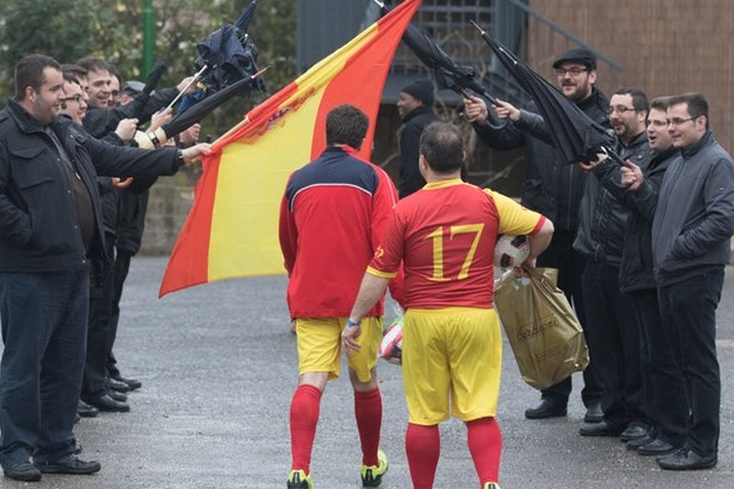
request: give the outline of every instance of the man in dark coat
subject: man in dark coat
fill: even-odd
[[[489,124],[489,115],[485,102],[476,96],[465,101],[465,117],[472,123],[480,139],[491,148],[505,150],[525,147],[525,175],[521,204],[546,216],[555,224],[555,232],[551,244],[538,259],[537,265],[559,269],[558,284],[573,305],[582,326],[587,329],[581,281],[586,261],[585,256],[572,248],[579,224],[579,209],[588,175],[575,165],[567,163],[549,140],[536,134],[533,126],[537,124],[537,109],[534,103],[529,104],[526,111],[514,111],[506,125],[494,126]],[[597,79],[597,60],[595,55],[587,49],[571,49],[556,59],[553,64],[560,90],[592,119],[605,127],[609,127],[607,115],[608,100],[594,85]],[[525,415],[529,420],[566,416],[568,399],[572,388],[571,377],[542,391],[540,404],[526,410]],[[602,417],[601,402],[602,388],[593,359],[583,373],[585,385],[581,395],[587,410],[585,417],[586,422],[600,421]]]
[[[166,148],[154,151],[110,146],[88,136],[69,119],[57,119],[64,92],[60,64],[48,56],[34,54],[24,57],[15,67],[15,96],[0,113],[0,318],[4,348],[0,365],[0,463],[6,476],[15,480],[38,481],[43,473],[89,474],[100,471],[100,463],[79,460],[74,454],[76,442],[72,430],[76,415],[84,365],[89,292],[89,260],[105,257],[104,236],[96,175],[153,177],[174,174],[183,163],[197,158],[207,147],[202,145],[183,151]]]
[[[734,229],[734,169],[731,156],[719,145],[709,127],[708,103],[702,94],[686,94],[670,98],[666,114],[668,128],[673,144],[681,153],[681,158],[671,164],[663,179],[652,227],[652,249],[661,312],[671,346],[678,374],[683,377],[686,388],[673,397],[667,408],[678,417],[683,436],[682,448],[657,460],[660,467],[667,470],[687,470],[711,468],[716,465],[720,429],[721,381],[716,349],[716,308],[721,296],[726,266],[731,253],[730,242]]]
[[[619,277],[620,291],[630,298],[640,329],[640,349],[641,367],[637,374],[642,380],[647,412],[653,428],[647,436],[627,442],[627,447],[647,456],[663,456],[681,446],[686,420],[667,407],[675,403],[685,389],[683,376],[677,371],[671,345],[667,338],[659,307],[658,293],[653,270],[652,243],[652,224],[661,184],[667,169],[681,155],[672,145],[672,140],[668,132],[666,118],[667,98],[661,97],[651,101],[647,124],[647,141],[654,154],[645,171],[631,161],[627,161],[623,167],[610,160],[605,160],[594,168],[594,174],[605,188],[630,210],[625,231]]]
[[[420,173],[418,164],[419,154],[419,138],[424,128],[430,123],[439,119],[432,107],[434,102],[434,86],[429,80],[421,79],[403,87],[399,94],[399,99],[397,103],[398,111],[403,123],[399,138],[400,161],[398,191],[401,199],[406,197],[423,187],[426,182]]]

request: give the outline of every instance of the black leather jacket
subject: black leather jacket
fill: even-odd
[[[591,260],[620,268],[621,263],[629,209],[619,200],[600,184],[599,180],[596,176],[588,180],[580,210],[580,225],[573,246],[576,251],[585,255]],[[646,135],[644,131],[633,139],[627,147],[618,146],[617,153],[625,160],[629,159],[645,172],[653,154],[648,144]]]
[[[87,255],[78,227],[79,223],[73,205],[68,173],[63,167],[55,144],[36,119],[31,116],[15,101],[9,100],[6,108],[0,111],[0,272],[33,272],[65,269],[87,263],[87,258],[106,259],[98,188],[97,175],[150,177],[175,174],[179,166],[176,148],[146,150],[113,146],[94,139],[68,119],[60,118],[50,126],[72,161],[75,170],[90,195],[95,223],[95,233]]]
[[[531,102],[521,113],[520,120],[515,124],[508,124],[499,129],[483,124],[474,124],[474,128],[482,141],[491,148],[502,150],[509,150],[525,146],[525,176],[521,203],[526,207],[542,214],[551,219],[557,229],[574,231],[578,228],[579,208],[588,175],[574,164],[568,164],[561,158],[561,153],[553,147],[542,117],[538,116],[535,104]],[[591,95],[577,104],[589,117],[605,127],[609,127],[607,115],[608,100],[600,91],[594,88]]]
[[[644,180],[641,186],[634,191],[630,191],[626,186],[621,184],[621,175],[618,164],[610,160],[606,160],[594,169],[594,173],[603,186],[630,210],[624,240],[623,250],[619,276],[620,290],[627,293],[639,290],[651,290],[656,288],[652,250],[652,224],[661,184],[667,168],[679,155],[679,151],[671,147],[660,153],[655,153],[644,174]]]

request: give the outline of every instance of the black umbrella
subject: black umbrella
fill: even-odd
[[[492,104],[496,104],[496,99],[487,92],[485,87],[477,79],[477,71],[473,66],[459,65],[427,35],[410,22],[401,39],[432,73],[439,89],[449,89],[468,99],[467,89],[487,99]],[[377,0],[373,0],[380,8],[380,12],[383,16],[389,11],[385,4]],[[503,125],[505,121],[498,120],[493,116],[489,122],[493,125]],[[488,113],[493,114],[493,110]]]
[[[545,121],[555,146],[562,154],[566,162],[573,163],[595,161],[598,153],[606,153],[620,164],[622,159],[614,153],[615,139],[605,128],[590,118],[575,104],[556,88],[500,43],[492,38],[475,22],[471,20],[471,25],[476,28],[501,62],[527,93],[532,97]]]
[[[158,147],[161,142],[178,134],[200,120],[235,95],[239,95],[257,82],[260,75],[267,71],[268,67],[265,67],[257,72],[238,81],[210,96],[195,105],[190,107],[183,112],[180,112],[166,124],[152,132],[146,134],[141,132],[136,133],[135,139],[139,147],[148,148]]]
[[[477,74],[476,69],[472,66],[462,66],[458,65],[428,36],[411,23],[402,36],[402,40],[413,52],[432,72],[439,89],[450,89],[461,95],[466,97],[466,89],[471,90],[484,97],[492,103],[496,103],[496,99],[486,92],[485,87],[476,80]]]
[[[200,55],[194,63],[198,73],[193,77],[199,87],[193,94],[186,95],[178,111],[184,111],[190,106],[219,91],[253,74],[258,71],[256,63],[259,52],[258,48],[246,32],[255,11],[257,0],[252,0],[240,16],[235,24],[224,23],[221,27],[204,38],[197,46]],[[244,95],[254,88],[263,91],[267,90],[262,78],[256,78],[256,82],[248,86],[246,91],[240,95]]]

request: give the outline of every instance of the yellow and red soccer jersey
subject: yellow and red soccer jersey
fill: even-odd
[[[382,169],[355,156],[349,147],[328,147],[319,158],[291,174],[281,205],[279,229],[280,246],[290,278],[287,295],[291,318],[315,317],[345,317],[349,315],[366,267],[374,254],[393,209],[398,199],[394,184]],[[383,315],[383,305],[381,300],[367,316]]]
[[[404,297],[401,304],[406,308],[432,309],[455,306],[491,308],[493,299],[494,261],[494,247],[498,234],[519,234],[533,235],[539,231],[545,220],[542,215],[524,208],[508,197],[490,190],[484,190],[457,179],[429,185],[398,203],[384,237],[368,268],[368,272],[377,276],[393,278],[397,274],[402,260],[404,265]]]

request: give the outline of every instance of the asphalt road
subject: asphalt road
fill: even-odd
[[[158,299],[157,292],[166,262],[164,258],[134,258],[123,301],[116,353],[124,374],[143,380],[143,388],[130,395],[131,412],[81,420],[75,431],[84,447],[82,457],[101,461],[102,472],[91,476],[45,475],[40,483],[25,484],[0,478],[1,488],[34,487],[68,489],[184,488],[232,488],[283,489],[290,459],[288,409],[297,374],[295,339],[288,329],[288,316],[284,301],[285,276],[242,279],[196,287]],[[566,418],[541,421],[524,420],[524,409],[538,400],[538,393],[521,381],[510,347],[505,341],[502,387],[498,418],[505,438],[500,478],[503,489],[617,489],[621,488],[732,489],[734,480],[734,269],[729,269],[719,313],[719,356],[723,378],[722,427],[718,467],[709,471],[677,473],[660,470],[653,459],[637,456],[616,439],[582,438],[577,434],[585,411],[575,388]],[[360,456],[348,379],[342,378],[330,383],[323,398],[312,465],[316,489],[358,489]],[[407,416],[403,398],[400,368],[381,361],[379,368],[384,404],[383,446],[390,459],[390,469],[381,486],[386,489],[411,488],[403,442]],[[479,487],[466,445],[464,425],[453,420],[441,426],[442,448],[435,489],[459,489]],[[575,386],[581,383],[576,373]]]

